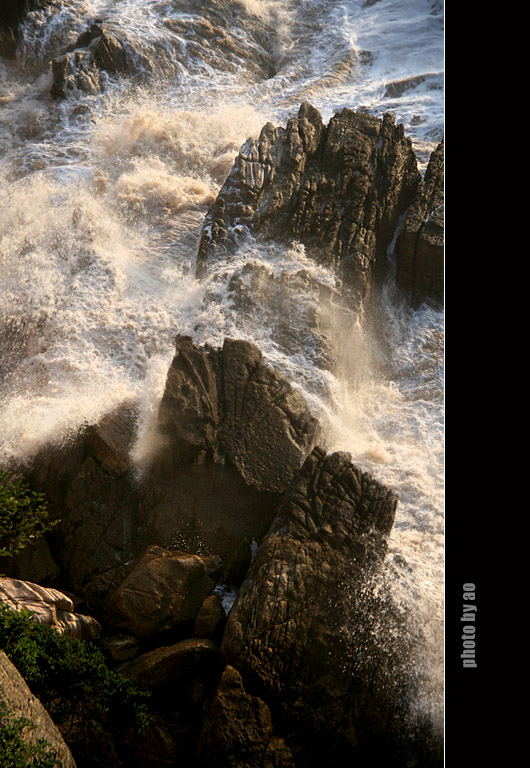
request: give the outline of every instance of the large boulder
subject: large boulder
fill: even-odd
[[[263,363],[261,352],[250,343],[226,339],[222,349],[196,346],[189,337],[177,337],[175,356],[168,373],[165,390],[159,409],[159,429],[163,444],[154,458],[144,484],[146,494],[141,507],[148,510],[143,527],[151,542],[205,554],[217,554],[224,560],[224,579],[240,581],[250,563],[252,542],[261,540],[273,520],[278,499],[312,448],[317,434],[318,423],[310,413],[302,396],[286,380]]]
[[[286,493],[278,513],[239,592],[229,617],[222,645],[223,658],[242,673],[245,685],[262,697],[280,718],[281,732],[289,734],[291,746],[296,743],[303,765],[320,765],[325,758],[336,766],[353,764],[354,749],[357,742],[355,658],[350,641],[351,633],[359,632],[361,627],[349,625],[355,609],[354,593],[367,574],[381,563],[386,547],[386,538],[392,528],[397,502],[395,494],[353,465],[348,454],[328,454],[316,447]]]
[[[192,627],[203,602],[213,591],[215,583],[207,573],[207,567],[203,559],[195,555],[176,551],[172,552],[157,546],[150,546],[127,577],[120,585],[107,604],[104,616],[105,622],[116,630],[140,639],[150,638]]]
[[[59,760],[62,768],[76,768],[76,764],[61,734],[53,722],[50,716],[39,700],[33,695],[22,677],[3,651],[0,651],[0,702],[10,718],[22,718],[30,723],[30,727],[26,728],[24,732],[24,739],[28,745],[35,745],[38,740],[44,739],[47,745],[47,751],[54,753]]]
[[[173,686],[177,683],[181,685],[186,678],[205,672],[210,676],[219,659],[219,649],[212,641],[202,638],[188,638],[172,645],[158,647],[139,656],[135,659],[122,665],[117,668],[120,675],[132,681],[141,688],[152,689],[160,687]]]
[[[396,243],[396,281],[408,297],[412,306],[417,309],[426,299],[442,305],[444,301],[444,144],[442,141],[432,154],[424,178],[418,188],[416,196],[408,211],[401,231]]]
[[[258,139],[249,139],[242,148],[226,181],[205,220],[197,258],[197,274],[203,277],[209,268],[244,241],[247,233],[259,238],[285,242],[299,241],[316,260],[337,270],[347,287],[359,298],[369,295],[373,284],[384,276],[387,266],[386,253],[399,218],[411,203],[420,179],[415,155],[401,125],[396,125],[391,114],[382,119],[346,109],[334,116],[325,127],[317,110],[306,102],[301,106],[297,117],[288,121],[285,128],[278,128],[269,123],[263,128]]]
[[[43,587],[37,584],[4,577],[0,577],[0,603],[17,612],[24,611],[31,613],[36,623],[48,625],[52,627],[61,634],[92,641],[99,639],[101,635],[101,628],[98,622],[92,617],[76,613],[73,601],[67,596],[57,590]]]

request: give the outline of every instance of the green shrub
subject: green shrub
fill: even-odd
[[[36,727],[26,718],[17,717],[9,713],[5,704],[0,701],[0,765],[4,768],[60,768],[61,764],[56,754],[45,739],[38,739],[32,744],[25,741],[24,737],[28,730],[32,730]]]
[[[12,556],[18,554],[19,550],[35,539],[52,529],[58,522],[49,520],[49,511],[43,494],[31,490],[27,484],[21,481],[13,481],[9,479],[5,472],[0,470],[0,557]]]
[[[52,627],[37,624],[28,612],[14,612],[4,605],[0,605],[0,647],[15,665],[33,693],[38,697],[53,719],[65,734],[68,730],[68,723],[74,721],[96,722],[109,731],[132,724],[140,731],[147,722],[146,694],[137,690],[132,683],[110,670],[100,649],[92,643],[60,634]]]

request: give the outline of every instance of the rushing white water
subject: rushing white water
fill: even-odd
[[[389,565],[399,570],[395,596],[415,615],[425,637],[425,702],[437,719],[441,718],[443,579],[443,314],[425,305],[414,313],[387,297],[382,334],[338,306],[334,276],[312,263],[296,243],[289,249],[251,244],[229,264],[222,263],[201,283],[194,278],[194,262],[201,223],[242,144],[268,121],[283,124],[306,98],[320,110],[325,121],[341,108],[362,109],[378,116],[391,111],[412,139],[422,169],[443,133],[443,3],[439,0],[186,0],[64,0],[28,17],[17,62],[0,61],[0,378],[0,460],[26,459],[45,441],[62,438],[127,399],[141,408],[134,456],[139,464],[149,451],[153,422],[177,333],[190,334],[197,342],[220,343],[225,336],[254,340],[270,364],[287,375],[322,421],[328,449],[350,451],[353,461],[399,493],[400,501],[390,544]],[[131,78],[108,78],[101,93],[71,89],[63,101],[50,100],[50,59],[60,54],[97,18],[125,43]],[[331,373],[329,350],[335,355]]]

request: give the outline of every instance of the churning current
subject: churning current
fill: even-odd
[[[189,334],[199,343],[220,344],[225,336],[253,340],[271,366],[287,375],[322,422],[328,450],[347,450],[355,463],[398,492],[400,499],[387,562],[396,600],[414,617],[423,647],[417,662],[422,681],[417,705],[441,724],[443,621],[443,313],[427,305],[413,312],[387,293],[377,330],[363,316],[347,317],[319,299],[322,284],[333,296],[335,276],[309,259],[301,246],[250,245],[228,264],[222,262],[201,283],[195,279],[195,257],[202,222],[244,141],[268,122],[284,124],[307,99],[321,112],[324,122],[342,108],[361,109],[379,117],[390,111],[410,136],[422,170],[443,134],[443,0],[144,0],[61,0],[27,16],[16,61],[0,60],[0,439],[0,463],[27,459],[45,442],[62,440],[125,400],[135,403],[140,411],[134,455],[139,471],[149,454],[155,416],[177,333]],[[50,99],[51,61],[97,19],[125,45],[129,77],[107,77],[95,88],[81,88],[72,77],[64,99]],[[263,278],[256,280],[238,303],[228,288],[232,274],[251,261]],[[327,339],[342,361],[332,374],[327,367],[314,328]],[[281,294],[271,303],[267,275],[296,276],[302,269],[308,280],[277,280]]]

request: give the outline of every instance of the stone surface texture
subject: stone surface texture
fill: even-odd
[[[387,536],[392,528],[397,502],[395,494],[351,464],[349,454],[328,454],[316,447],[285,495],[277,516],[241,588],[229,617],[222,647],[224,659],[242,673],[245,682],[279,713],[285,730],[298,734],[304,750],[325,752],[343,739],[348,756],[356,741],[354,707],[352,700],[348,634],[348,618],[352,613],[351,597],[354,585],[363,579],[364,570],[378,566],[384,556]]]
[[[54,751],[61,762],[62,768],[76,768],[76,764],[63,738],[39,700],[33,695],[22,677],[3,651],[0,650],[0,701],[5,705],[7,710],[13,717],[28,719],[34,727],[26,730],[24,737],[29,744],[35,743],[39,739],[45,739],[49,745],[50,751]]]
[[[96,619],[75,612],[74,603],[70,598],[57,590],[43,587],[33,583],[0,576],[0,603],[17,612],[24,610],[32,614],[36,623],[49,625],[62,634],[92,641],[99,639],[101,635],[101,628]]]
[[[411,305],[417,309],[425,300],[430,299],[441,305],[444,301],[444,145],[442,141],[432,154],[424,178],[419,186],[413,203],[407,212],[403,226],[396,243],[396,279],[398,284],[410,299]]]
[[[265,125],[258,139],[249,139],[241,149],[232,169],[205,221],[197,258],[197,274],[203,277],[210,266],[243,243],[248,235],[264,239],[301,242],[315,259],[337,271],[346,286],[360,299],[368,296],[374,284],[382,279],[387,269],[386,253],[399,218],[411,203],[420,179],[415,155],[401,125],[396,125],[392,116],[387,115],[381,120],[370,115],[346,109],[335,115],[325,127],[319,113],[307,102],[303,102],[296,118],[289,120],[285,128]]]

